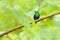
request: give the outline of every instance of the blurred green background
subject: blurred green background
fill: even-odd
[[[40,17],[51,14],[51,13],[56,11],[60,11],[60,0],[0,0],[0,34],[4,33],[3,32],[15,27],[21,25],[21,24],[25,26],[24,27],[20,29],[18,29],[10,33],[5,35],[6,36],[0,37],[0,40],[60,40],[60,15],[56,15],[47,19],[40,21],[36,24],[35,25],[33,17],[34,15],[34,11],[38,10],[40,14]],[[30,22],[30,21],[33,21],[31,25]]]

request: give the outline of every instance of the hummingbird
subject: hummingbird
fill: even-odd
[[[35,20],[39,19],[40,15],[38,11],[35,11],[34,17],[34,21]]]

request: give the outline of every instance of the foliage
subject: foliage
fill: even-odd
[[[39,0],[41,1],[37,0],[0,0],[0,34],[5,31],[9,29],[13,28],[19,25],[24,25],[24,28],[20,29],[17,30],[4,36],[0,38],[0,40],[60,40],[60,15],[57,15],[52,17],[39,22],[36,24],[35,24],[33,19],[34,11],[37,11],[35,10],[39,9],[39,14],[40,12],[41,17],[49,14],[53,12],[58,11],[60,10],[60,0],[41,0],[43,1]],[[33,21],[31,25],[30,22],[30,21]],[[40,4],[39,6],[39,2],[41,2]]]

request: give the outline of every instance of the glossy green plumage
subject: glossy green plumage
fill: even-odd
[[[40,15],[38,11],[36,11],[34,15],[34,20],[35,20],[39,19]]]

